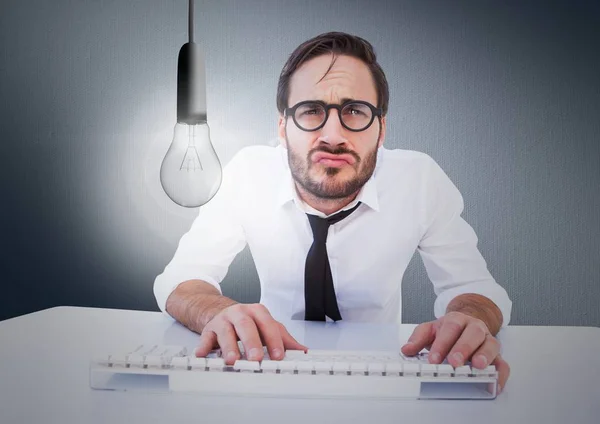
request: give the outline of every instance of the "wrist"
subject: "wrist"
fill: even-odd
[[[238,303],[232,299],[224,296],[214,294],[216,295],[207,295],[201,302],[204,307],[191,307],[189,311],[197,311],[194,321],[195,331],[200,334],[204,328],[211,320],[225,309]]]
[[[201,280],[189,280],[180,284],[170,295],[167,299],[166,306],[166,311],[175,319],[190,330],[200,334],[206,325],[218,314],[227,307],[237,303],[237,302],[224,296],[213,286]]]
[[[448,305],[445,313],[454,312],[459,312],[472,317],[479,319],[484,322],[493,336],[497,334],[501,327],[503,320],[502,313],[495,303],[488,298],[479,294],[467,293],[455,297]]]

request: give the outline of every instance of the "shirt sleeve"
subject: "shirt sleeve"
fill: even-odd
[[[220,284],[226,275],[229,267],[234,258],[246,245],[246,239],[239,211],[239,199],[236,203],[236,191],[241,189],[239,185],[243,183],[239,177],[243,162],[239,152],[228,164],[223,171],[222,183],[216,195],[206,204],[200,207],[198,215],[193,222],[188,232],[182,236],[173,258],[167,265],[162,273],[155,278],[154,285],[154,294],[160,310],[169,316],[166,310],[166,302],[168,297],[177,286],[186,280],[199,279],[211,284],[221,292]]]
[[[460,294],[471,293],[479,294],[490,299],[499,307],[503,317],[502,327],[506,327],[510,320],[512,304],[505,289],[496,282],[488,270],[486,262],[477,248],[478,239],[473,229],[461,216],[464,206],[463,198],[458,189],[435,161],[431,157],[426,180],[426,195],[423,214],[427,218],[425,232],[419,244],[418,249],[428,275],[433,284],[435,293],[437,297],[434,306],[434,313],[437,319],[444,315],[451,300]]]

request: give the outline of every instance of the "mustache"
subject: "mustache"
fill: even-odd
[[[312,149],[308,152],[308,156],[309,160],[312,155],[318,152],[324,152],[329,154],[336,155],[347,154],[353,156],[357,164],[361,161],[361,159],[358,154],[353,151],[341,146],[333,149],[323,146]]]

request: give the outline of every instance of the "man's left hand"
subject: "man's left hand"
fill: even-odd
[[[408,341],[401,349],[402,353],[408,356],[416,355],[424,348],[429,350],[429,362],[433,364],[439,364],[447,358],[449,363],[455,368],[464,365],[466,361],[471,361],[471,365],[481,370],[491,364],[495,366],[498,372],[498,393],[503,389],[510,374],[510,368],[508,364],[500,355],[500,343],[490,332],[485,323],[481,320],[460,312],[450,312],[436,320],[418,325],[413,332]]]

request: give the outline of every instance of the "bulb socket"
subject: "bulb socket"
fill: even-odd
[[[206,76],[204,56],[202,51],[199,45],[195,43],[186,43],[181,47],[178,57],[177,82],[177,122],[192,125],[202,124],[207,122],[206,92]]]

